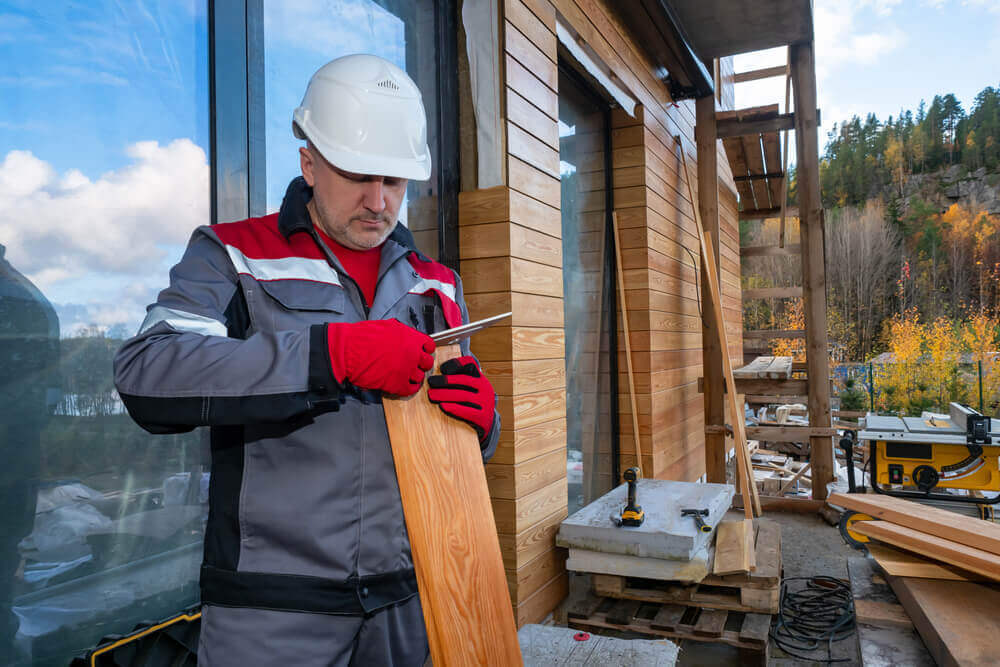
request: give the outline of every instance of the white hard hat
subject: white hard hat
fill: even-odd
[[[426,139],[426,117],[419,89],[405,71],[384,59],[373,55],[357,54],[335,59],[317,70],[311,78],[300,106],[294,110],[292,125],[294,135],[300,139],[308,139],[331,164],[345,171],[361,174],[395,177],[423,181],[431,176],[431,158]]]

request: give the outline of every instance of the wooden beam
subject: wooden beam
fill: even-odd
[[[930,506],[882,494],[850,494],[836,493],[827,501],[835,505],[867,514],[873,517],[942,538],[987,551],[1000,556],[1000,525]]]
[[[800,498],[769,496],[762,496],[759,499],[762,509],[766,511],[781,511],[803,513],[818,513],[821,508],[826,505],[825,501],[821,501],[805,498]],[[732,506],[739,509],[743,509],[743,498],[742,494],[736,494],[733,499]]]
[[[785,492],[789,489],[810,470],[811,464],[807,462],[797,471],[793,477],[786,481],[778,491],[778,496],[784,496]]]
[[[744,339],[768,340],[772,339],[789,338],[806,338],[806,330],[797,329],[795,330],[766,330],[744,331],[742,333]]]
[[[804,403],[808,400],[806,394],[798,395],[774,395],[746,394],[745,399],[748,403],[753,405],[772,404]]]
[[[740,176],[734,176],[733,178],[734,182],[742,182],[765,181],[772,179],[784,178],[785,174],[783,171],[781,172],[751,174]]]
[[[770,207],[772,208],[754,209],[746,209],[739,211],[738,215],[740,220],[756,220],[780,217],[781,211],[781,207]],[[786,217],[798,217],[799,211],[798,207],[786,207]]]
[[[759,396],[764,395],[782,398],[804,396],[808,394],[808,379],[789,379],[785,380],[779,379],[751,378],[734,378],[736,390],[739,394],[746,394]],[[704,392],[704,378],[698,378],[698,392]],[[796,402],[789,399],[787,402]]]
[[[928,534],[885,521],[857,521],[852,524],[852,529],[864,535],[945,563],[977,573],[994,580],[1000,580],[1000,556],[989,552]]]
[[[792,244],[784,247],[774,246],[752,246],[742,247],[740,250],[741,257],[774,256],[800,256],[801,252],[801,248],[799,244]]]
[[[715,103],[711,96],[696,100],[696,119],[695,134],[698,158],[698,208],[704,229],[711,234],[712,246],[708,251],[712,253],[717,268],[716,281],[722,280],[717,270],[720,263],[720,235],[717,150]],[[702,333],[703,369],[707,389],[704,393],[704,412],[706,423],[725,423],[724,379],[723,374],[722,350],[719,344],[718,328],[725,323],[716,321],[714,308],[704,308]],[[710,483],[726,483],[726,458],[725,434],[706,434],[705,448],[706,480]],[[707,268],[703,263],[700,268],[701,274],[701,303],[710,303],[711,295],[706,274]]]
[[[750,501],[745,508],[745,520],[749,521],[762,513],[750,464],[750,457],[744,430],[743,405],[737,398],[735,382],[733,377],[726,328],[718,326],[718,345],[722,351],[723,375],[727,389],[727,396],[735,436],[734,440],[740,484]],[[711,298],[709,302],[714,312],[715,320],[720,323],[724,322],[720,284],[714,255],[710,250],[713,242],[711,234],[706,231],[701,221],[700,208],[694,208],[699,236],[701,260],[706,269],[704,273]],[[694,201],[693,184],[693,177],[689,169],[683,144],[679,136],[674,136],[674,142],[681,155],[681,161],[684,171],[689,201]]]
[[[805,442],[812,437],[832,437],[837,435],[836,429],[830,428],[817,428],[805,426],[747,426],[746,430],[749,438],[761,441],[782,442]]]
[[[636,459],[640,477],[643,477],[641,443],[638,421],[638,409],[634,379],[626,298],[623,271],[621,257],[621,244],[618,221],[617,212],[613,212],[612,217],[614,237],[614,244],[616,256],[617,280],[619,287],[619,298],[624,336],[628,381]]]
[[[803,292],[801,286],[793,287],[780,287],[766,288],[746,289],[742,290],[742,300],[746,301],[753,299],[776,298],[794,298],[801,297]]]
[[[772,118],[766,119],[740,119],[736,118],[718,119],[717,124],[717,131],[720,138],[758,135],[762,133],[793,129],[795,125],[795,113],[779,114]]]
[[[785,66],[772,67],[753,70],[733,74],[733,79],[734,83],[739,83],[752,81],[786,75],[787,71]]]
[[[1000,593],[995,588],[973,583],[889,576],[887,580],[912,621],[931,656],[937,665],[993,665],[997,661],[996,642],[1000,632],[1000,619],[995,611],[1000,607]]]
[[[779,226],[779,247],[785,247],[787,207],[788,178],[781,181],[779,200],[775,203],[781,208]],[[791,88],[791,51],[789,47],[786,51],[786,62],[785,71],[786,75],[785,108],[785,112],[789,111]],[[782,165],[782,171],[787,173],[788,167],[788,156],[789,150],[788,133],[787,129],[782,135],[783,152]]]
[[[831,424],[829,352],[828,341],[823,216],[823,205],[820,197],[818,135],[819,114],[816,108],[816,81],[814,45],[810,42],[790,46],[791,71],[794,91],[795,123],[797,150],[797,184],[800,213],[799,233],[802,250],[802,280],[806,330],[806,351],[810,389],[808,402],[810,426],[828,428]],[[813,470],[812,494],[815,499],[826,499],[827,483],[834,480],[833,448],[829,438],[811,438],[810,458]]]
[[[957,581],[982,581],[987,579],[973,573],[928,559],[916,555],[878,542],[871,541],[865,545],[866,550],[878,564],[888,575],[903,577],[916,577]]]

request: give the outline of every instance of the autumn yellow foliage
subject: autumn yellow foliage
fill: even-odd
[[[978,363],[982,362],[984,405],[988,413],[994,414],[1000,398],[1000,364],[997,360],[998,336],[1000,332],[1000,318],[986,313],[971,313],[966,320],[955,322],[942,317],[927,323],[922,322],[916,309],[912,308],[887,320],[883,330],[883,341],[891,357],[890,362],[877,365],[875,382],[877,411],[916,415],[925,410],[947,412],[948,402],[957,401],[979,407]]]

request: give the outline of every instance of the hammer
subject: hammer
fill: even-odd
[[[702,516],[709,516],[709,509],[681,509],[682,516],[691,516],[694,520],[700,532],[708,533],[712,531],[712,527],[703,520]]]

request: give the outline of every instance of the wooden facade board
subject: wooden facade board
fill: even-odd
[[[490,463],[505,464],[513,465],[538,456],[556,449],[566,449],[566,418],[564,414],[560,419],[520,429],[514,429],[503,427],[497,449]]]
[[[551,28],[521,0],[504,0],[504,18],[510,23],[554,63],[557,61],[557,40],[554,28]]]
[[[559,448],[518,464],[487,463],[485,469],[491,497],[505,499],[514,499],[535,491],[566,476],[566,448]]]
[[[540,140],[553,149],[559,151],[558,123],[513,90],[508,87],[507,92],[507,117],[510,121]]]
[[[508,87],[516,92],[554,120],[558,120],[558,95],[542,81],[536,77],[509,54],[505,56],[506,78],[506,83]]]
[[[515,500],[498,499],[494,498],[491,502],[498,532],[502,535],[513,535],[518,536],[551,516],[554,508],[561,508],[564,518],[568,494],[567,482],[565,477]],[[501,548],[505,544],[501,537]],[[545,547],[554,545],[554,541]]]
[[[507,128],[508,152],[534,166],[555,179],[559,177],[559,153],[550,146],[513,123],[508,121]]]
[[[505,51],[513,57],[550,89],[556,91],[558,87],[558,75],[555,59],[541,49],[509,22],[505,20]],[[555,54],[555,40],[554,35],[548,43],[541,46]]]
[[[558,575],[566,575],[565,563],[567,558],[566,549],[554,548],[537,557],[517,570],[505,570],[513,604],[517,605],[524,602]]]

